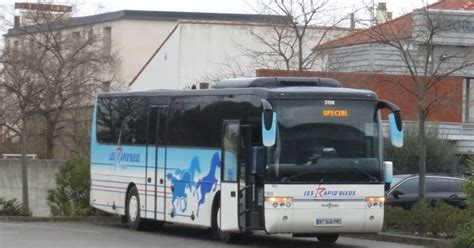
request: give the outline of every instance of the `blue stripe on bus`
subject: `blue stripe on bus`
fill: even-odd
[[[92,162],[92,165],[105,165],[110,166],[114,166],[117,164],[106,163]]]
[[[107,207],[113,207],[113,205],[105,204],[93,203],[92,205],[102,206]],[[155,212],[156,211],[150,210],[139,210],[145,212],[150,212],[155,213]],[[164,212],[158,211],[157,210],[156,213],[161,214],[164,214]],[[122,206],[114,206],[117,208],[125,208]]]
[[[104,204],[94,203],[91,205],[103,206],[108,207],[112,207],[112,205]],[[122,206],[114,206],[117,208],[125,208]]]
[[[118,191],[108,190],[93,188],[91,188],[91,190],[100,191],[108,192],[119,193],[126,193],[123,191]],[[148,196],[153,196],[153,197],[156,195],[141,193],[138,194]],[[165,197],[161,195],[157,195],[158,198],[163,198]],[[173,197],[168,196],[166,198],[170,199]]]
[[[132,182],[121,181],[106,180],[98,179],[92,179],[92,181],[110,182],[115,183],[117,183],[128,184]],[[139,183],[133,182],[134,183],[138,185],[143,185],[154,186],[154,185],[150,183],[148,184]],[[155,185],[158,187],[165,187],[167,186],[161,185]]]

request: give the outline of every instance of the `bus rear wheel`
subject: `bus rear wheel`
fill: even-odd
[[[141,230],[145,229],[146,225],[147,225],[146,220],[141,218],[140,214],[141,210],[140,209],[140,205],[139,196],[137,188],[134,185],[129,191],[127,195],[126,201],[125,212],[126,215],[129,228],[133,230]]]
[[[317,234],[316,236],[319,242],[324,243],[332,243],[336,242],[339,236],[339,234],[327,233],[329,234]]]

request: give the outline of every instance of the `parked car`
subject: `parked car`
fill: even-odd
[[[467,208],[466,194],[462,190],[462,186],[467,180],[462,178],[450,176],[436,175],[428,174],[426,177],[426,198],[429,203],[438,200],[442,200],[451,205],[461,208]],[[410,209],[416,202],[418,198],[419,184],[419,175],[395,175],[390,189],[386,195],[386,205],[396,207],[394,206],[401,207],[405,209]]]

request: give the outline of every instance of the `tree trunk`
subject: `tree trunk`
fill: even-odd
[[[425,107],[421,108],[421,106],[419,110],[418,131],[418,149],[419,179],[419,201],[424,201],[426,198],[425,192],[426,192],[425,188],[426,168],[426,143],[425,126],[426,116],[424,108]]]
[[[303,37],[297,37],[298,39],[298,69],[299,71],[303,71],[304,70],[303,65]]]
[[[46,135],[45,139],[46,143],[46,158],[48,159],[52,159],[54,154],[53,155],[54,147],[54,134],[55,126],[48,121],[46,123]]]
[[[26,122],[27,121],[23,120],[23,125],[22,130],[20,135],[21,157],[21,165],[22,171],[21,169],[22,177],[22,205],[23,209],[27,212],[29,211],[29,203],[28,182],[28,172],[26,156],[27,152],[27,135],[26,130],[27,132]]]

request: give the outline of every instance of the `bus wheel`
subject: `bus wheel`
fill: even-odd
[[[326,234],[317,234],[316,236],[319,242],[324,243],[332,243],[336,242],[339,236],[339,234],[335,234],[330,233]]]
[[[140,217],[140,205],[139,196],[137,188],[133,186],[127,195],[127,199],[125,209],[125,213],[127,217],[127,220],[129,228],[133,230],[141,230],[145,229],[146,221]]]
[[[214,238],[226,243],[233,243],[237,241],[239,236],[239,234],[237,233],[225,232],[221,230],[220,225],[221,221],[220,220],[220,205],[218,202],[217,210],[214,214],[214,218],[213,219],[214,221],[212,229],[213,236]]]

